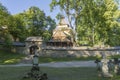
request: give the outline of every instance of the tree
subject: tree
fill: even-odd
[[[101,39],[103,42],[101,35],[107,35],[105,34],[106,32],[105,27],[106,29],[104,22],[104,18],[101,16],[104,15],[105,10],[105,6],[103,2],[103,0],[99,1],[101,0],[93,1],[95,0],[88,0],[90,1],[84,0],[82,2],[81,0],[82,8],[80,15],[78,15],[79,17],[79,22],[78,26],[79,25],[77,30],[79,39],[79,41],[85,41],[85,43],[92,45],[94,45],[98,43],[99,41],[97,40]],[[102,33],[99,33],[100,32]]]
[[[106,11],[103,16],[104,17],[106,22],[106,26],[108,27],[107,30],[108,31],[107,34],[108,40],[107,38],[106,43],[113,46],[117,46],[120,45],[120,41],[119,43],[120,38],[119,33],[120,35],[120,21],[119,23],[120,15],[120,10],[118,10],[118,6],[117,2],[114,2],[114,0],[105,0]]]
[[[14,41],[17,41],[19,38],[19,41],[24,41],[28,35],[26,34],[28,33],[26,28],[24,24],[25,24],[23,18],[24,20],[24,15],[20,13],[21,14],[13,15],[12,24],[13,25],[9,28],[9,32],[10,32],[14,39]]]
[[[92,45],[99,44],[113,45],[117,45],[120,43],[114,41],[116,37],[119,41],[118,32],[119,34],[119,26],[120,28],[119,24],[118,19],[120,16],[120,10],[119,12],[117,3],[113,0],[95,0],[97,1],[92,0],[86,1],[85,0],[81,3],[84,4],[82,7],[83,8],[79,16],[79,26],[77,30],[78,30],[79,36],[79,40],[84,41],[88,41],[88,43]],[[114,29],[115,27],[116,31]],[[112,40],[112,41],[109,40],[113,39]],[[115,42],[116,43],[112,43],[114,42]],[[85,36],[82,36],[83,35]]]
[[[4,26],[2,25],[7,25],[8,23],[8,19],[10,15],[6,7],[4,7],[0,2],[0,27]]]
[[[13,36],[17,36],[22,37],[21,35],[25,36],[22,38],[29,36],[40,36],[44,38],[44,39],[47,38],[48,38],[46,34],[46,33],[47,32],[47,34],[50,35],[51,35],[51,31],[55,28],[55,22],[50,16],[46,16],[44,12],[39,9],[38,7],[33,6],[31,7],[27,10],[22,13],[20,13],[16,15],[13,16],[16,17],[17,21],[16,19],[17,23],[17,27],[14,28],[18,28],[15,30],[19,30],[12,33],[17,33],[18,34]],[[24,32],[22,33],[20,33],[20,32]],[[18,33],[16,32],[19,32],[19,33]],[[47,31],[46,30],[47,30],[49,31]]]
[[[53,29],[55,29],[56,25],[55,20],[54,20],[49,16],[47,16],[46,19],[47,27],[48,31],[52,33]]]
[[[64,11],[67,16],[69,24],[70,24],[70,27],[75,29],[75,33],[77,31],[78,21],[78,15],[79,15],[82,8],[81,5],[81,0],[52,0],[51,4],[50,5],[51,11],[54,10],[55,7],[58,6],[60,7],[61,11]],[[75,36],[75,42],[77,38],[77,32]],[[73,23],[73,24],[72,25],[72,23]],[[74,25],[75,25],[75,26],[74,27]]]
[[[119,24],[118,20],[120,16],[120,11],[118,9],[118,5],[116,1],[114,0],[52,0],[52,3],[50,4],[52,11],[54,8],[54,7],[58,6],[63,10],[65,11],[66,15],[68,15],[68,20],[71,20],[70,17],[70,16],[74,18],[74,21],[73,19],[75,26],[75,30],[77,34],[76,34],[78,38],[78,42],[83,43],[81,44],[86,43],[90,45],[101,44],[115,45],[119,45],[120,43],[119,41],[113,41],[116,39],[120,40],[119,39]],[[70,21],[68,22],[72,23]]]
[[[5,45],[6,46],[10,46],[12,42],[12,39],[8,29],[11,24],[11,17],[12,17],[8,11],[6,7],[4,7],[0,2],[0,41],[2,41]]]

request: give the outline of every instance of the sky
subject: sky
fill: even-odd
[[[57,21],[55,17],[56,17],[56,15],[60,12],[61,13],[59,9],[58,8],[54,8],[56,9],[52,11],[54,12],[50,12],[50,8],[49,4],[50,4],[52,0],[0,0],[0,3],[2,3],[2,5],[6,7],[11,14],[15,14],[23,12],[25,10],[26,10],[32,6],[34,6],[38,7],[42,10],[44,11],[47,16],[50,16]],[[120,0],[119,0],[119,4],[120,2]]]
[[[50,12],[50,8],[49,4],[50,4],[52,0],[0,0],[0,3],[2,3],[2,5],[6,7],[11,14],[15,14],[23,12],[25,10],[26,10],[32,6],[34,6],[38,7],[42,10],[44,11],[47,16],[51,16],[54,20],[58,12],[59,14],[60,10],[58,9],[53,10],[53,12]]]

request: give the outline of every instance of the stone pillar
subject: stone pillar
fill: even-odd
[[[28,55],[30,54],[29,48],[30,46],[30,42],[25,42],[25,54]]]
[[[109,73],[108,63],[109,61],[107,58],[106,54],[102,54],[103,59],[101,60],[102,66],[102,73],[103,77],[113,77],[113,75]]]
[[[42,48],[46,47],[45,46],[43,43],[43,42],[42,38],[38,43],[38,48],[39,46],[38,52],[39,56],[42,56],[43,54]]]
[[[114,58],[114,73],[118,75],[120,75],[120,69],[119,65],[120,61],[118,58]]]

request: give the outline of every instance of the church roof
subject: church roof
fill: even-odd
[[[68,23],[66,21],[64,16],[62,16],[58,25],[68,25]]]
[[[33,36],[31,37],[26,37],[28,38],[24,41],[42,41],[42,38],[38,36]]]
[[[56,41],[56,40],[59,41],[70,41],[71,40],[73,36],[72,31],[74,30],[70,29],[72,28],[68,26],[70,25],[66,22],[65,17],[61,17],[61,19],[57,27],[53,30],[53,34],[52,37],[53,39],[51,40]]]

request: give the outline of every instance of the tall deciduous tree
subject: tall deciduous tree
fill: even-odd
[[[20,40],[18,41],[24,41],[27,36],[28,36],[26,27],[23,25],[25,24],[24,21],[24,15],[20,13],[21,14],[13,15],[12,24],[12,26],[9,30],[12,35],[14,39],[14,41]]]
[[[7,46],[11,44],[12,42],[11,36],[8,29],[9,27],[10,25],[11,27],[12,22],[11,24],[11,19],[12,17],[5,6],[3,6],[0,2],[0,41],[5,42],[3,43]]]
[[[79,16],[79,25],[77,31],[78,29],[79,36],[79,40],[82,41],[86,41],[90,44],[94,45],[96,44],[100,44],[104,45],[102,44],[115,45],[119,45],[119,44],[118,40],[116,43],[115,39],[119,40],[119,32],[120,32],[119,30],[120,26],[118,20],[120,16],[120,11],[118,9],[118,4],[113,0],[92,0],[86,1],[88,0],[83,0],[82,3],[83,4],[82,8],[83,8]],[[83,35],[85,36],[82,36]]]
[[[51,35],[51,31],[55,28],[55,22],[50,16],[46,16],[44,12],[39,9],[38,7],[33,6],[31,7],[27,10],[22,13],[15,15],[13,16],[17,17],[15,18],[20,20],[18,21],[16,21],[22,25],[17,24],[18,28],[18,30],[20,30],[19,34],[17,35],[21,35],[20,31],[21,33],[22,29],[24,33],[25,32],[26,33],[22,35],[27,36],[40,36],[44,38],[45,40],[47,37],[47,40],[49,35],[49,39]],[[20,29],[21,27],[21,31]],[[18,32],[17,30],[16,32]],[[17,36],[16,34],[15,36]],[[46,31],[47,30],[49,31]]]
[[[78,19],[78,15],[79,15],[82,8],[81,5],[81,0],[52,0],[51,5],[50,3],[51,11],[54,10],[55,7],[58,6],[60,7],[61,11],[64,11],[66,15],[71,28],[74,28],[75,32],[76,32],[78,24],[78,20],[76,19]],[[77,38],[77,34],[76,33],[75,40]]]
[[[52,0],[52,3],[50,4],[52,11],[54,8],[54,7],[58,6],[63,10],[64,10],[67,16],[68,16],[68,20],[72,20],[71,19],[72,16],[74,19],[75,29],[78,37],[78,41],[83,44],[84,43],[91,44],[89,45],[102,44],[114,45],[118,45],[120,44],[119,41],[114,41],[115,39],[119,40],[119,26],[120,26],[118,21],[120,16],[120,11],[118,9],[118,5],[116,1],[117,0]],[[70,21],[69,21],[70,23],[72,22]],[[85,42],[82,42],[83,41]]]
[[[4,7],[0,2],[0,27],[2,27],[4,25],[8,25],[9,23],[8,24],[8,19],[10,15],[6,7]]]

